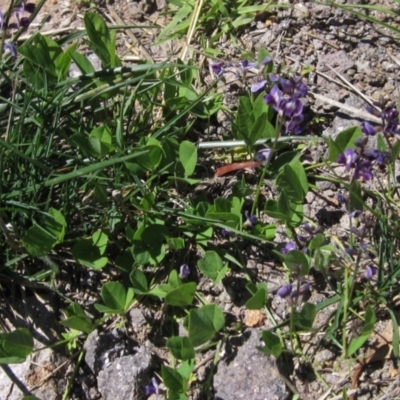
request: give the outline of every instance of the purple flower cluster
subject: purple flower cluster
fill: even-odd
[[[359,180],[363,182],[370,181],[373,177],[373,167],[375,163],[378,167],[382,167],[390,162],[390,153],[376,149],[366,148],[370,134],[365,132],[370,132],[370,125],[366,122],[362,128],[365,135],[364,137],[355,143],[356,147],[355,149],[350,148],[346,149],[343,153],[338,155],[338,163],[345,166],[345,171],[347,172],[354,168],[353,179]]]
[[[358,261],[366,269],[363,275],[367,280],[371,280],[378,272],[378,268],[372,263],[377,257],[375,252],[371,250],[367,241],[365,240],[368,236],[374,223],[373,218],[366,213],[356,210],[349,213],[349,217],[354,218],[358,218],[360,223],[359,227],[351,226],[351,232],[355,238],[353,246],[345,249],[346,254],[350,256],[354,261]]]
[[[264,98],[267,104],[271,106],[277,112],[281,119],[282,125],[284,125],[287,134],[300,134],[302,130],[302,124],[304,120],[304,114],[303,116],[304,107],[303,102],[300,100],[307,95],[308,90],[307,85],[303,82],[301,77],[292,77],[288,79],[279,78],[271,74],[270,79],[276,82],[268,94],[266,94]]]
[[[388,152],[376,149],[367,148],[369,137],[374,136],[380,131],[390,145],[389,138],[394,136],[400,133],[399,124],[399,113],[394,102],[390,102],[380,97],[379,101],[374,103],[374,107],[370,106],[366,108],[368,112],[382,120],[382,124],[374,126],[368,122],[361,123],[361,129],[365,136],[355,143],[356,149],[347,148],[338,158],[338,163],[344,164],[346,172],[354,168],[353,179],[366,182],[373,178],[373,165],[376,164],[379,168],[391,162],[390,155]]]
[[[296,298],[300,295],[310,292],[312,286],[308,283],[304,283],[296,289],[293,288],[293,284],[287,284],[280,287],[276,292],[279,297],[284,298],[290,297],[291,299]]]
[[[302,131],[302,126],[304,119],[303,113],[304,107],[302,100],[307,94],[308,90],[307,86],[299,76],[293,76],[288,79],[278,76],[272,72],[272,58],[269,56],[264,58],[260,64],[245,59],[236,65],[232,65],[221,62],[213,62],[209,63],[209,68],[217,77],[221,77],[227,69],[233,69],[239,79],[246,79],[248,71],[255,72],[252,78],[250,89],[251,93],[258,93],[266,89],[267,93],[264,97],[266,103],[272,107],[278,113],[282,126],[284,126],[286,134],[300,134]]]
[[[27,0],[22,0],[20,4],[11,10],[11,14],[15,16],[16,20],[16,24],[11,24],[18,29],[22,27],[27,28],[30,23],[30,18],[24,15],[34,13],[36,5],[33,3],[27,3]],[[5,42],[3,49],[4,54],[11,54],[11,56],[16,57],[17,53],[15,45],[12,43]],[[0,9],[0,30],[2,31],[12,27],[13,26],[6,26],[7,19],[3,12]]]
[[[400,133],[399,124],[399,113],[396,106],[395,102],[390,102],[389,100],[385,100],[381,95],[379,101],[373,103],[375,107],[371,106],[367,106],[366,108],[368,112],[382,120],[382,125],[375,128],[369,123],[365,122],[362,127],[365,134],[370,135],[374,135],[378,132],[381,131],[386,138],[395,136],[395,135]]]
[[[281,247],[280,251],[283,255],[287,255],[290,251],[297,250],[299,245],[302,252],[305,254],[308,252],[307,246],[311,240],[315,237],[315,235],[322,232],[322,228],[313,226],[308,223],[303,223],[300,227],[301,231],[302,232],[296,235],[296,243],[293,241],[288,241]]]

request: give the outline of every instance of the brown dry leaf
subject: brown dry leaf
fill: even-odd
[[[393,378],[397,376],[398,376],[399,372],[398,368],[394,367],[396,366],[393,366],[393,365],[389,367],[389,373],[391,378]]]
[[[389,320],[384,330],[380,333],[372,333],[370,341],[371,345],[369,345],[365,354],[364,364],[368,364],[372,362],[379,361],[390,358],[392,352],[393,330],[393,325],[391,320]]]
[[[247,310],[244,322],[247,327],[258,327],[263,325],[265,321],[265,315],[259,310]]]

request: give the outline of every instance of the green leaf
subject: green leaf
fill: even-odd
[[[299,275],[304,276],[308,275],[309,271],[309,261],[307,257],[302,251],[298,250],[292,250],[286,255],[285,259],[285,263],[288,268],[294,273],[297,274],[301,274]]]
[[[283,213],[281,210],[279,202],[274,200],[267,200],[264,210],[267,215],[273,218],[278,219],[282,221],[286,221],[287,214]],[[282,197],[282,193],[281,196],[279,197]]]
[[[218,274],[223,268],[223,263],[219,255],[214,251],[207,251],[204,256],[204,259],[198,259],[197,265],[202,273],[206,276],[214,280],[217,278]]]
[[[257,347],[257,349],[264,353],[278,357],[282,354],[283,348],[282,342],[278,336],[272,332],[267,330],[262,332],[262,340],[264,341],[265,345],[264,347]]]
[[[296,158],[290,162],[290,166],[295,173],[298,180],[302,189],[303,197],[304,198],[307,194],[309,190],[309,186],[306,172],[305,171],[302,162],[297,158]]]
[[[35,225],[28,229],[22,240],[23,244],[25,248],[29,254],[35,257],[40,257],[45,255],[49,253],[57,241],[52,235],[40,226]]]
[[[135,293],[140,295],[145,294],[149,291],[149,290],[148,284],[146,276],[143,271],[142,271],[138,269],[134,269],[130,274],[130,279],[132,283],[133,287]]]
[[[64,238],[67,225],[65,218],[61,212],[53,208],[49,208],[49,215],[45,217],[44,225],[44,229],[52,235],[56,239],[56,243],[61,243]]]
[[[348,347],[347,352],[348,357],[352,356],[356,351],[360,349],[369,338],[374,329],[377,319],[375,314],[373,310],[370,306],[367,306],[366,310],[364,326],[363,327],[360,334],[352,339]]]
[[[104,233],[101,231],[96,231],[92,236],[93,244],[99,249],[99,253],[102,255],[104,254],[107,246],[108,240],[108,236]]]
[[[316,306],[310,303],[305,303],[303,306],[302,310],[300,312],[296,311],[294,313],[294,319],[296,327],[300,329],[301,330],[307,331],[311,331],[312,330],[312,326],[316,315]]]
[[[194,173],[197,162],[197,147],[192,143],[188,141],[182,141],[179,147],[179,159],[184,169],[185,175],[186,177],[191,175]]]
[[[318,249],[324,244],[326,240],[324,235],[322,233],[318,233],[320,234],[315,235],[309,243],[308,245],[308,249],[311,251]]]
[[[111,133],[109,127],[105,126],[94,127],[89,136],[89,143],[94,155],[101,157],[107,155],[116,148],[112,145],[112,138]]]
[[[126,311],[129,307],[132,302],[134,294],[133,295],[133,290],[127,290],[121,283],[117,282],[106,282],[102,287],[101,292],[101,296],[106,306],[111,312],[118,313],[122,313]],[[101,305],[95,304],[96,309],[103,312],[110,312],[105,310]]]
[[[67,78],[71,63],[71,52],[75,49],[77,44],[74,44],[74,45],[64,53],[60,54],[56,59],[55,62],[55,66],[57,74],[58,82],[60,82],[66,79]]]
[[[28,329],[24,328],[19,328],[9,333],[0,333],[0,364],[20,363],[25,361],[26,357],[32,353],[34,344],[32,336]]]
[[[364,208],[364,201],[362,196],[362,192],[361,183],[357,180],[353,180],[351,183],[349,190],[349,211],[352,211],[357,210],[362,211]]]
[[[164,365],[162,365],[161,368],[161,373],[163,380],[164,385],[169,389],[174,391],[181,392],[183,391],[185,382],[184,383],[184,379],[180,373],[174,369]]]
[[[264,307],[266,303],[267,290],[265,284],[262,284],[258,286],[256,291],[253,295],[245,304],[246,308],[250,310],[258,310]]]
[[[335,140],[329,138],[329,161],[333,162],[337,162],[338,156],[339,154],[343,153],[346,148],[355,148],[355,141],[362,136],[362,132],[360,127],[356,126],[355,127],[351,127],[344,130],[338,134]]]
[[[108,257],[102,257],[101,251],[105,248],[101,246],[100,247],[96,246],[93,242],[93,238],[91,239],[83,239],[79,241],[73,246],[72,250],[72,254],[75,260],[81,264],[87,267],[94,269],[100,269],[106,266],[108,261]]]
[[[60,324],[66,327],[77,330],[84,333],[89,334],[95,329],[95,324],[93,324],[89,317],[84,318],[77,316],[72,316],[72,317],[59,321]]]
[[[278,188],[286,193],[288,199],[292,202],[298,203],[303,201],[307,193],[305,192],[295,169],[290,165],[286,165],[279,174],[276,180],[276,184]],[[302,170],[300,168],[300,173]]]
[[[155,138],[150,138],[146,146],[143,148],[147,150],[147,153],[139,157],[135,160],[140,166],[142,168],[147,171],[152,171],[156,170],[160,163],[163,155],[163,151],[159,142]]]
[[[95,325],[89,317],[85,313],[80,305],[76,303],[72,303],[71,305],[66,308],[65,312],[67,319],[60,321],[60,324],[67,327],[89,334],[95,329]]]
[[[91,74],[95,72],[95,70],[93,66],[86,56],[85,56],[80,53],[74,51],[74,52],[70,53],[73,60],[76,64],[82,74]]]
[[[167,242],[170,249],[173,250],[181,250],[185,248],[185,242],[183,238],[178,237],[176,238],[167,238]]]
[[[84,22],[87,34],[90,40],[89,45],[94,52],[101,60],[104,68],[112,67],[111,60],[110,48],[111,44],[111,40],[108,28],[105,22],[101,16],[96,13],[86,12],[84,16]]]
[[[169,350],[174,357],[179,360],[187,360],[195,358],[195,351],[188,337],[171,336],[167,341],[166,345]]]
[[[115,266],[119,269],[125,272],[130,273],[132,270],[134,263],[134,259],[131,252],[128,249],[121,254],[115,257]]]
[[[192,309],[189,314],[188,321],[188,331],[190,340],[194,347],[200,346],[210,340],[214,336],[216,332],[223,328],[225,324],[224,314],[218,306],[214,304],[210,304],[204,306],[199,309]]]
[[[237,114],[236,121],[232,128],[232,132],[236,139],[244,139],[248,145],[249,141],[250,133],[255,121],[252,111],[253,107],[252,103],[249,98],[250,97],[244,96],[239,97],[239,106]]]
[[[194,295],[195,295],[197,286],[195,282],[186,283],[171,291],[165,296],[165,300],[167,304],[171,306],[184,307],[191,305],[193,301]]]

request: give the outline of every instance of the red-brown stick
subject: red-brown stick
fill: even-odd
[[[247,168],[255,168],[261,165],[263,163],[260,161],[246,161],[248,162],[243,162],[230,164],[219,168],[216,171],[216,172],[215,176],[218,177],[222,176],[233,171],[239,170]]]

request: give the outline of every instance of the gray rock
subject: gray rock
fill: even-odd
[[[142,312],[139,308],[133,308],[129,311],[129,315],[131,322],[131,324],[134,329],[137,329],[146,324],[147,322]]]
[[[98,331],[96,330],[89,335],[84,346],[86,352],[85,355],[85,361],[92,371],[96,374],[119,357],[133,354],[138,350],[135,347],[136,343],[128,338],[123,332],[116,330],[99,335]]]
[[[354,126],[359,126],[364,120],[359,118],[349,116],[349,112],[342,112],[338,111],[330,127],[323,132],[323,136],[326,136],[334,138],[343,130]],[[365,110],[365,105],[364,101],[357,97],[351,94],[346,100],[345,104],[355,108],[359,108],[361,110]]]
[[[257,350],[256,346],[261,346],[262,344],[259,339],[261,330],[247,330],[241,337],[232,338],[227,344],[226,349],[226,358],[220,361],[218,365],[218,370],[214,377],[215,400],[237,400],[241,399],[262,400],[280,400],[287,399],[289,395],[284,382],[280,377],[275,362],[272,357],[266,355]]]
[[[146,399],[145,388],[150,382],[151,376],[150,371],[152,367],[152,356],[147,350],[141,349],[134,355],[123,356],[117,359],[104,368],[98,375],[98,391],[102,394],[103,400],[142,400]]]
[[[354,68],[355,64],[353,60],[347,55],[345,51],[340,50],[334,53],[330,53],[322,56],[319,60],[317,66],[317,70],[319,70],[325,74],[333,78],[337,79],[336,74],[328,67],[332,68],[340,74],[343,74],[347,72],[347,70]],[[318,77],[318,83],[321,84],[326,80],[322,77]]]

